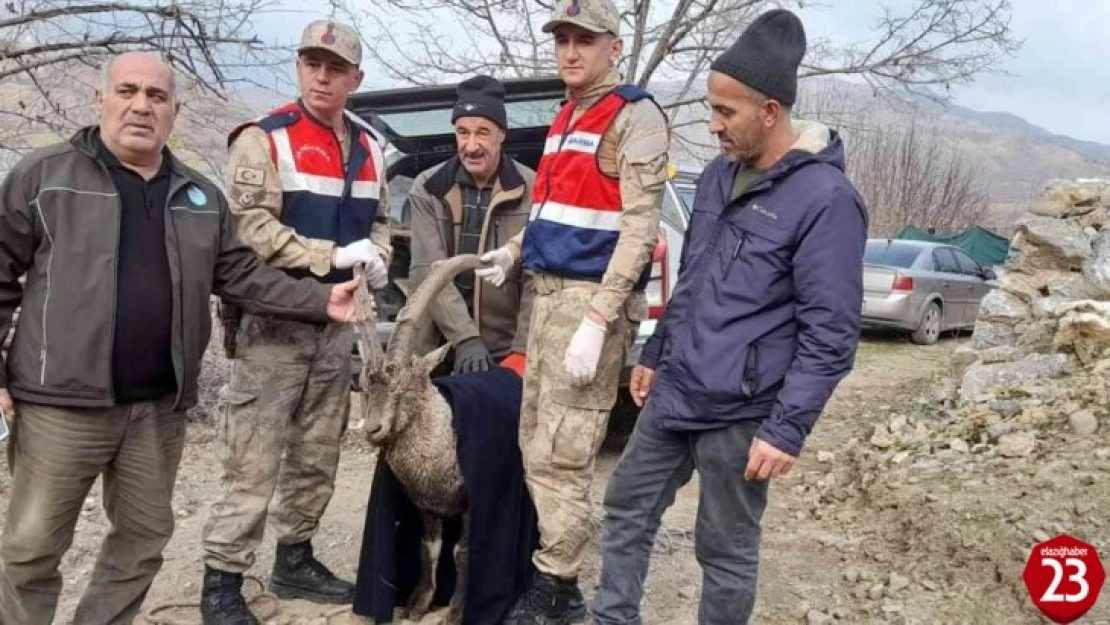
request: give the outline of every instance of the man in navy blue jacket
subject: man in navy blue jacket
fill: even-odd
[[[768,479],[788,473],[834,389],[852,367],[858,342],[862,299],[862,257],[869,223],[864,203],[844,173],[844,149],[839,135],[821,124],[792,121],[789,114],[796,95],[797,69],[806,49],[804,28],[796,16],[786,10],[773,10],[758,17],[730,48],[714,61],[708,81],[711,131],[718,137],[723,154],[707,166],[700,179],[675,291],[633,374],[632,391],[637,404],[645,403],[634,433],[606,489],[602,576],[594,616],[599,625],[641,624],[639,607],[653,537],[677,490],[698,470],[701,488],[695,542],[703,577],[699,624],[745,623],[755,603],[761,519],[767,500]]]

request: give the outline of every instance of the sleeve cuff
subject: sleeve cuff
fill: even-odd
[[[591,300],[590,305],[590,309],[597,313],[605,320],[607,324],[613,324],[617,319],[624,303],[624,298],[601,289]]]
[[[778,449],[795,457],[799,456],[804,446],[804,436],[798,438],[797,433],[792,431],[793,427],[786,419],[780,406],[776,405],[772,410],[771,414],[761,425],[756,434],[757,437]]]
[[[516,373],[519,377],[523,378],[526,370],[526,358],[524,354],[516,352],[512,352],[499,363],[502,367],[509,369]]]
[[[640,358],[638,364],[650,369],[655,370],[657,367],[660,355],[660,341],[654,337],[650,337],[642,349]]]

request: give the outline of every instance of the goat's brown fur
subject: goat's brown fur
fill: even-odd
[[[422,579],[408,604],[414,616],[419,617],[428,609],[440,547],[442,519],[466,512],[465,486],[458,461],[451,407],[432,383],[430,373],[441,361],[450,345],[446,345],[421,358],[410,353],[413,333],[428,319],[428,309],[437,293],[460,272],[478,267],[477,255],[461,255],[434,264],[427,278],[415,291],[399,314],[396,327],[384,354],[378,341],[373,314],[367,315],[360,332],[359,347],[364,363],[361,375],[366,399],[363,403],[363,418],[370,443],[380,448],[384,459],[415,506],[421,510],[425,529],[422,540]],[[466,576],[465,533],[456,550],[456,586],[450,607],[449,622],[460,623]],[[370,296],[363,286],[358,295],[364,304]]]

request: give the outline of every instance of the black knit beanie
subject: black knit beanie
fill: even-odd
[[[733,45],[712,62],[710,69],[726,74],[768,97],[788,106],[794,104],[796,97],[798,67],[806,51],[806,37],[803,26],[798,17],[788,10],[775,9],[759,15],[747,28]]]
[[[457,98],[450,121],[454,123],[459,117],[476,116],[484,117],[496,123],[503,129],[507,129],[507,118],[504,103],[505,92],[503,84],[491,77],[480,75],[462,82],[457,87]]]

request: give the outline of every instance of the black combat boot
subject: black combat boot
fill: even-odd
[[[270,580],[270,591],[281,599],[304,599],[312,602],[334,604],[350,604],[354,601],[355,585],[335,577],[322,563],[315,559],[310,542],[287,545],[278,544],[274,566]]]
[[[250,611],[241,592],[243,575],[216,570],[206,566],[201,599],[202,625],[259,625],[259,622]]]
[[[518,600],[503,625],[570,625],[570,603],[577,587],[577,579],[562,579],[541,572],[537,575],[530,588]]]

